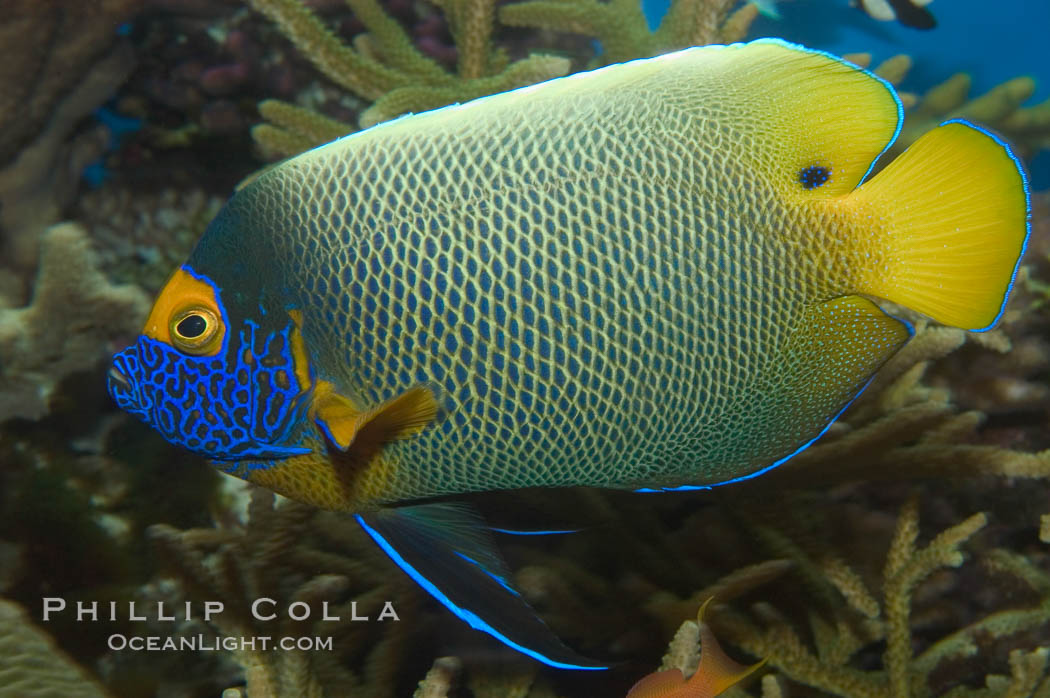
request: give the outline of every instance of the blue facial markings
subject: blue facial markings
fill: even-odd
[[[310,386],[300,386],[295,369],[290,338],[293,327],[291,320],[282,330],[263,333],[257,324],[249,320],[238,328],[229,328],[222,351],[213,356],[195,356],[184,353],[168,343],[142,335],[135,344],[116,355],[109,376],[109,391],[120,407],[155,427],[169,441],[214,460],[280,459],[310,451],[289,442],[294,425],[299,422],[307,402],[304,397]]]
[[[254,395],[252,415],[252,435],[261,443],[282,443],[286,441],[292,428],[299,420],[307,401],[301,398],[309,386],[300,386],[297,379],[291,341],[292,323],[287,324],[279,333],[263,334],[248,321],[247,325],[256,333],[252,358],[254,366]],[[310,452],[308,448],[295,448],[285,455]],[[252,454],[267,457],[274,457],[272,448],[268,454]]]
[[[140,375],[141,367],[137,351],[133,351],[134,347],[129,347],[115,356],[107,380],[108,390],[111,396],[121,409],[133,414],[144,421],[149,421],[148,416],[152,403],[149,395],[143,393],[137,384],[131,381],[126,377]]]

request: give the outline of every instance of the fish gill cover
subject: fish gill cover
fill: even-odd
[[[256,101],[275,129],[256,128],[255,139],[275,156],[290,155],[387,117],[505,89],[535,65],[549,72],[519,83],[698,44],[743,40],[758,9],[729,2],[678,2],[663,28],[651,33],[634,3],[407,3],[273,2],[263,17],[234,2],[149,1],[100,4],[105,12],[76,16],[73,3],[15,3],[3,20],[5,119],[13,144],[0,177],[4,253],[0,278],[0,379],[2,387],[0,592],[6,599],[3,639],[24,649],[0,661],[2,696],[61,691],[86,670],[97,679],[82,692],[134,696],[176,690],[188,695],[337,695],[620,696],[653,669],[680,625],[662,667],[692,672],[697,660],[696,609],[714,596],[704,618],[729,655],[741,663],[767,659],[761,680],[731,690],[737,695],[1040,695],[1047,690],[1048,613],[1046,476],[1048,471],[1047,280],[1050,276],[1046,195],[1033,190],[1033,235],[1000,328],[978,336],[913,318],[915,336],[821,440],[776,470],[736,487],[705,493],[650,496],[592,490],[532,491],[472,498],[491,525],[514,529],[584,529],[571,535],[498,539],[511,564],[511,581],[561,638],[583,653],[618,663],[613,671],[576,676],[520,661],[437,606],[385,558],[353,520],[255,491],[250,498],[143,427],[119,417],[102,391],[107,356],[133,339],[166,275],[181,262],[234,184],[259,166],[250,153]],[[901,149],[949,116],[966,116],[1002,133],[1027,162],[1046,145],[1045,107],[1024,105],[1034,85],[1022,77],[971,100],[969,80],[942,68],[937,88],[906,88],[910,58],[879,56],[874,72],[905,89]],[[212,620],[79,622],[69,618],[41,619],[43,596],[179,607],[185,602],[223,601],[229,612]],[[266,634],[333,638],[335,651],[131,652],[106,645],[116,634],[236,638]],[[101,104],[144,125],[110,153],[111,140],[89,115]],[[309,622],[259,621],[250,608],[262,596],[281,610],[300,600],[318,611]],[[323,622],[318,610],[325,601],[339,618],[377,614],[392,600],[401,622]],[[79,170],[102,156],[111,176],[97,192],[76,187]],[[65,21],[83,27],[77,44],[50,41]],[[366,95],[351,87],[376,74],[386,79]],[[961,54],[943,49],[936,57],[963,67]],[[43,662],[55,669],[42,677],[27,670]],[[1001,54],[968,44],[968,56]],[[1038,37],[1015,41],[1045,51]],[[24,634],[26,612],[40,632]],[[809,4],[780,2],[781,13]],[[902,49],[918,55],[926,39]],[[417,54],[439,67],[419,68]],[[131,19],[130,33],[111,31]]]

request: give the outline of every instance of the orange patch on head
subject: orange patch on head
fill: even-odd
[[[219,353],[227,330],[214,287],[207,282],[195,277],[184,268],[179,268],[171,276],[156,300],[143,330],[145,336],[170,345],[186,353],[201,356],[213,356]],[[182,336],[179,331],[180,323],[192,316],[198,316],[203,324],[191,322],[187,324],[186,332],[195,332],[200,326],[204,327],[202,334]]]

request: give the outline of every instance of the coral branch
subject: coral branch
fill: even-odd
[[[96,256],[83,228],[73,224],[61,224],[48,229],[43,237],[39,270],[31,304],[22,308],[0,310],[0,422],[14,416],[35,419],[47,414],[49,397],[59,381],[73,373],[91,368],[110,353],[110,344],[135,333],[144,321],[149,305],[146,295],[137,287],[113,285],[99,270]]]

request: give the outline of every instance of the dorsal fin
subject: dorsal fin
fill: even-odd
[[[712,53],[703,89],[723,92],[726,96],[711,95],[712,102],[727,109],[726,120],[740,132],[733,137],[743,139],[739,158],[769,178],[783,195],[791,197],[831,197],[847,194],[860,184],[880,155],[895,141],[902,121],[902,107],[894,89],[886,81],[836,56],[775,39],[766,39],[733,45]]]
[[[471,132],[496,131],[526,110],[533,122],[593,120],[611,111],[661,121],[667,143],[718,151],[719,162],[731,164],[737,177],[741,166],[748,170],[748,180],[761,177],[785,197],[813,198],[847,194],[865,177],[880,154],[890,146],[899,131],[903,110],[894,90],[886,81],[840,58],[777,39],[762,39],[743,44],[695,47],[651,58],[610,66],[391,121],[338,140],[295,158],[298,167],[333,154],[415,135],[460,133],[469,126]],[[629,141],[639,136],[628,127],[639,123],[636,118],[601,124],[610,139]],[[806,189],[800,179],[805,168],[817,165],[829,169],[831,176],[821,187]]]

